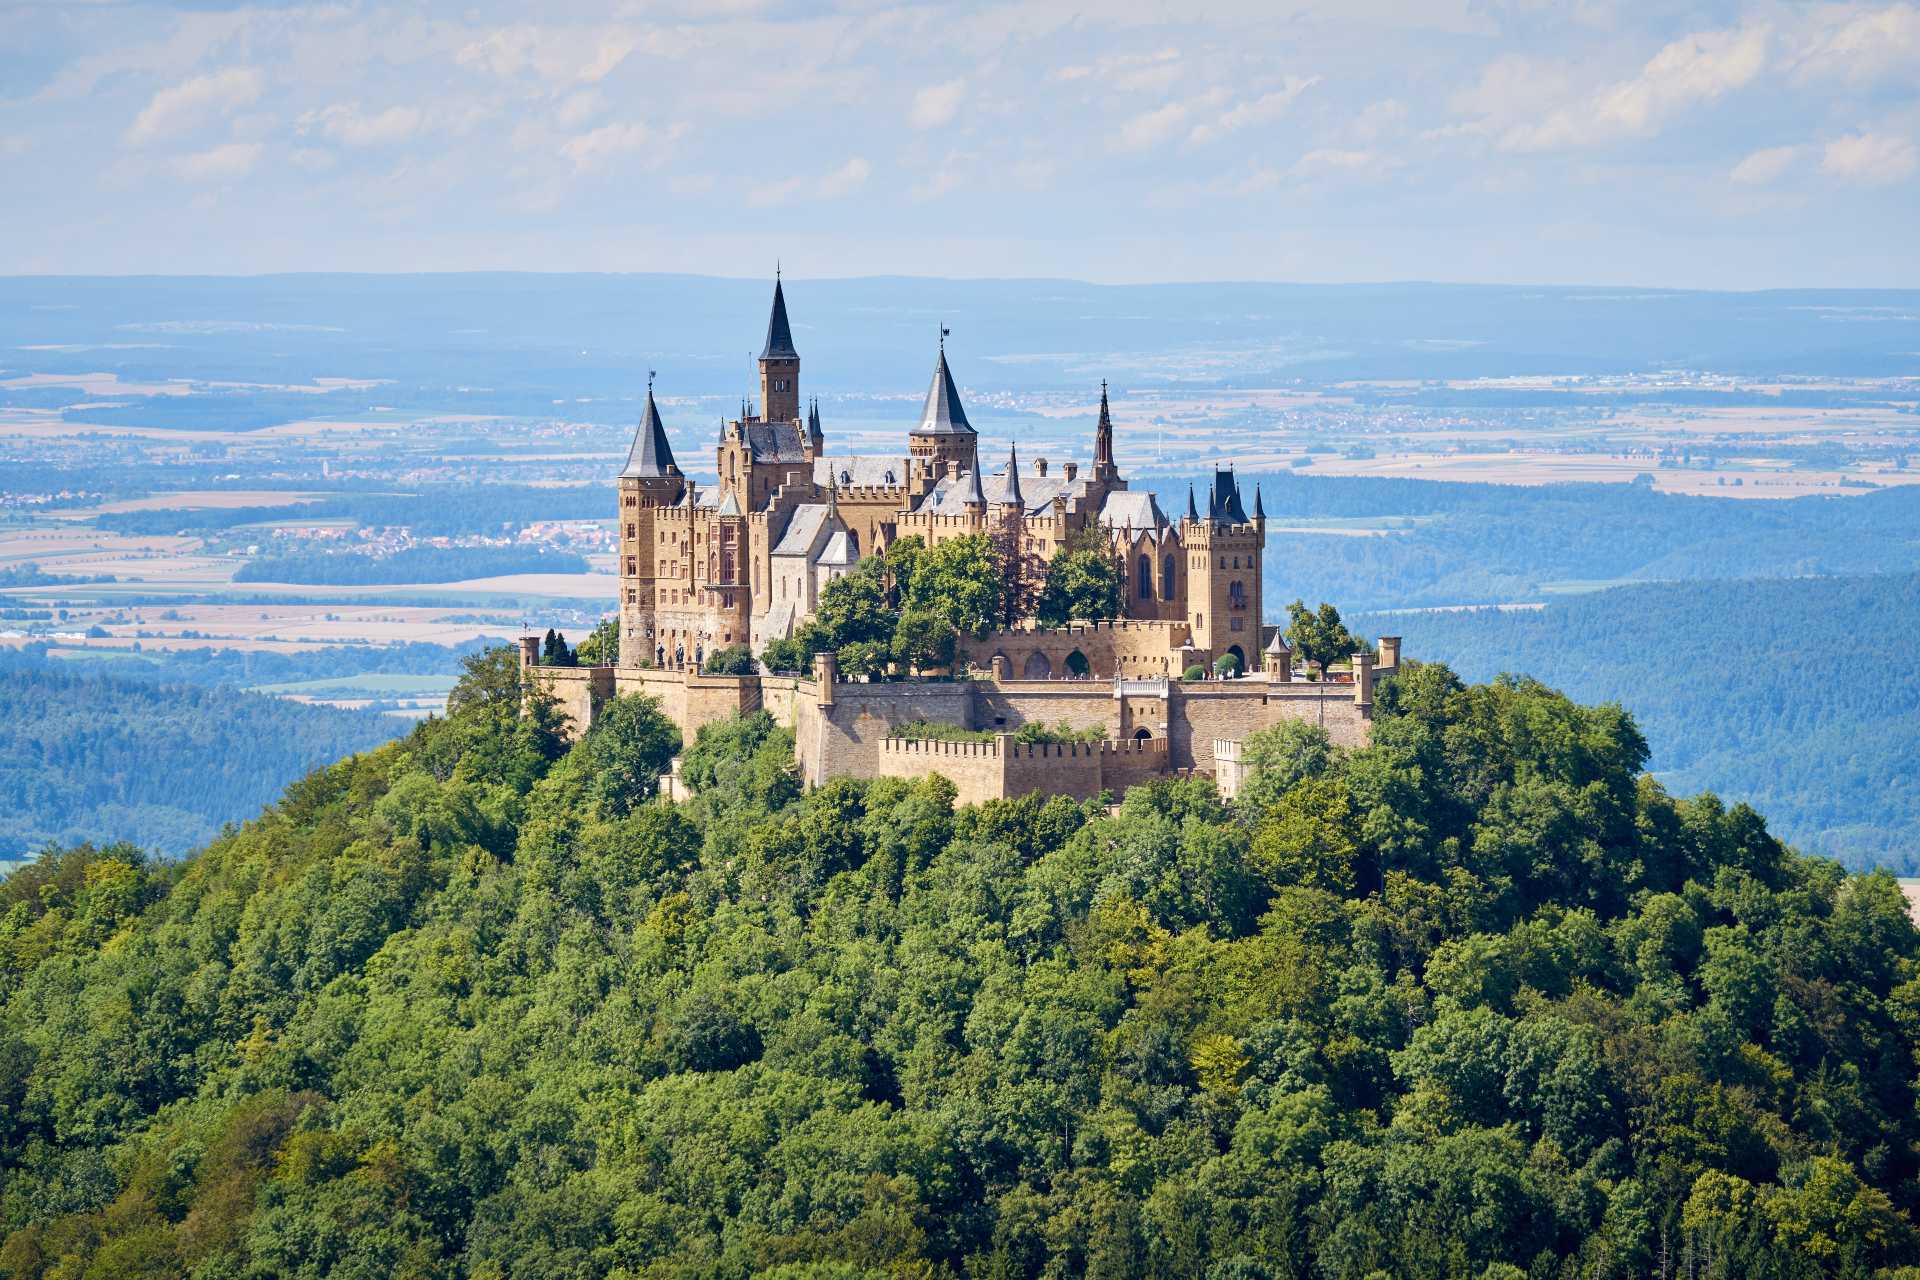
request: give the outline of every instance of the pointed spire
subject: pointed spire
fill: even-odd
[[[957,388],[944,355],[943,341],[919,425],[915,429],[914,434],[975,434],[964,411]]]
[[[1024,499],[1021,491],[1018,472],[1017,447],[1010,445],[1006,490],[1004,501],[1006,505],[1019,508],[1024,512]]]
[[[1194,486],[1190,480],[1186,518],[1190,521],[1197,522],[1199,518],[1195,500]]]
[[[1096,470],[1111,469],[1113,465],[1113,429],[1110,414],[1107,382],[1103,378],[1093,461]]]
[[[678,472],[653,394],[654,373],[649,372],[647,398],[626,466],[620,474],[624,477],[661,477]]]
[[[766,340],[760,360],[783,359],[797,360],[800,356],[794,346],[778,266],[776,272],[776,286],[773,298]]]
[[[1261,495],[1260,486],[1256,482],[1256,487],[1253,516],[1256,521],[1264,520],[1265,516]]]

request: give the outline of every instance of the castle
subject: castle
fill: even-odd
[[[649,692],[688,734],[715,717],[763,707],[795,729],[801,771],[811,785],[834,776],[952,776],[966,801],[1041,789],[1086,796],[1165,772],[1207,772],[1232,791],[1244,735],[1279,718],[1315,719],[1339,741],[1364,740],[1376,671],[1398,665],[1398,639],[1383,638],[1379,654],[1355,654],[1351,683],[1299,681],[1279,629],[1261,625],[1265,514],[1256,487],[1250,515],[1233,472],[1216,468],[1202,510],[1191,487],[1184,516],[1170,520],[1150,493],[1129,490],[1115,460],[1113,426],[1104,383],[1088,466],[1037,459],[1024,469],[1011,446],[1004,466],[988,473],[946,357],[943,327],[924,407],[897,457],[829,454],[817,403],[805,404],[783,285],[777,278],[759,365],[760,405],[721,426],[713,484],[696,483],[677,466],[649,380],[645,408],[618,481],[620,661],[601,668],[539,668],[537,646],[522,640],[523,663],[584,732],[600,702],[618,693]],[[833,653],[819,653],[807,675],[714,676],[701,671],[708,654],[742,644],[758,655],[771,642],[790,638],[813,617],[825,584],[901,538],[918,537],[927,545],[984,533],[995,540],[1018,597],[1033,598],[1055,553],[1090,531],[1112,552],[1124,588],[1120,618],[1050,629],[1028,619],[986,635],[961,637],[953,678],[852,683],[840,679]],[[999,733],[991,743],[918,742],[892,736],[894,725],[928,719]],[[1011,731],[1031,721],[1104,731],[1103,743],[1016,744]],[[1182,682],[1194,666],[1210,672],[1224,658],[1237,679]]]

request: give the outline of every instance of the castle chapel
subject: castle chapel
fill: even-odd
[[[646,407],[619,479],[621,666],[695,670],[716,649],[744,642],[757,654],[770,641],[790,636],[811,617],[824,584],[900,537],[919,536],[927,545],[983,532],[1020,551],[1010,569],[1036,590],[1055,551],[1089,526],[1102,532],[1125,571],[1125,615],[1158,641],[1113,662],[1136,665],[1138,674],[1173,674],[1232,653],[1242,672],[1259,665],[1262,639],[1261,563],[1266,521],[1256,489],[1250,516],[1232,472],[1216,471],[1202,510],[1190,488],[1185,515],[1170,520],[1150,493],[1130,491],[1115,461],[1113,430],[1104,383],[1088,463],[1021,460],[1010,446],[1003,464],[988,470],[941,344],[920,416],[898,456],[852,456],[829,453],[817,404],[802,401],[799,366],[782,285],[777,279],[759,365],[760,409],[723,424],[716,450],[716,483],[695,483],[677,466],[649,383]]]

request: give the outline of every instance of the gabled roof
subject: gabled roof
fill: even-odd
[[[744,435],[752,456],[756,462],[800,462],[805,460],[805,444],[801,429],[796,422],[769,422],[748,420],[743,425]]]
[[[777,275],[766,341],[759,359],[798,359],[799,355],[794,346],[781,283]]]
[[[818,486],[860,486],[891,487],[903,485],[909,473],[908,462],[903,459],[880,456],[856,456],[841,455],[815,457],[813,464],[813,481]]]
[[[817,559],[816,564],[835,566],[853,565],[859,558],[857,541],[852,533],[845,529],[840,529],[831,535]]]
[[[1106,528],[1128,528],[1148,532],[1165,527],[1168,523],[1151,492],[1120,490],[1111,492],[1106,497],[1099,516],[1101,525]]]
[[[914,434],[976,434],[967,418],[944,354],[942,345],[919,425],[914,430]]]
[[[804,503],[795,507],[786,529],[771,554],[779,556],[808,556],[829,520],[829,509],[825,503]]]
[[[647,399],[622,477],[655,478],[679,473],[653,396],[650,381]]]
[[[741,509],[734,492],[729,489],[724,496],[717,510],[716,514],[720,516],[741,516]]]

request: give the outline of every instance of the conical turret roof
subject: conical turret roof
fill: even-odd
[[[622,477],[657,478],[678,472],[654,397],[650,378],[645,406]]]
[[[914,434],[976,434],[967,418],[956,386],[945,358],[942,345],[919,425],[915,429]]]
[[[794,346],[781,281],[777,275],[766,341],[759,359],[798,359],[799,355]]]
[[[1005,505],[1024,509],[1024,499],[1021,491],[1018,470],[1017,447],[1010,445],[1004,501]]]

